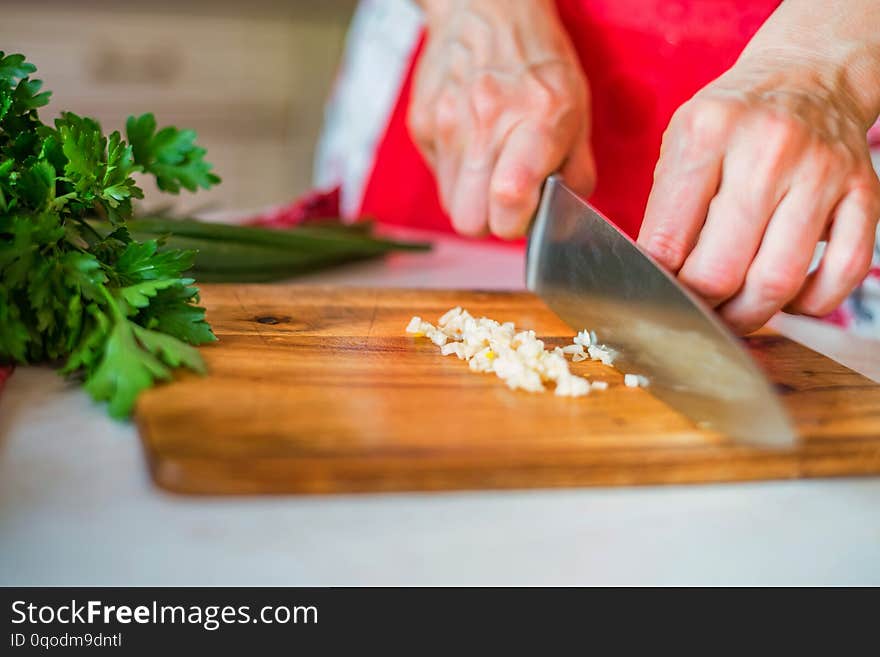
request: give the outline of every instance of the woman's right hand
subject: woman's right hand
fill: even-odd
[[[477,236],[488,231],[504,239],[523,236],[537,207],[544,178],[559,170],[568,185],[586,198],[595,185],[595,166],[589,143],[590,119],[588,89],[578,59],[551,0],[421,0],[427,17],[427,42],[416,72],[408,119],[410,132],[435,174],[442,203],[459,233]]]

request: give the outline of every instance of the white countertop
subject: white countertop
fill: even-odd
[[[217,498],[171,496],[151,485],[133,426],[110,420],[85,394],[47,368],[19,368],[0,397],[0,585],[126,585],[597,584],[880,584],[880,478],[794,481],[741,484],[503,492],[362,495],[325,497]],[[310,282],[422,287],[521,288],[523,256],[509,247],[471,244],[447,237],[430,255],[396,255],[383,262],[363,263],[300,280]],[[876,379],[880,379],[880,343],[855,338],[811,320],[786,317],[775,320],[777,329]]]

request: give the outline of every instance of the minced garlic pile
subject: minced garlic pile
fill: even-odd
[[[570,355],[574,363],[591,358],[611,367],[616,355],[614,350],[598,343],[595,333],[584,330],[575,337],[571,345],[547,351],[533,330],[517,332],[513,322],[500,323],[484,317],[477,319],[458,306],[444,314],[435,326],[419,317],[413,317],[406,329],[407,333],[414,336],[425,336],[440,348],[443,355],[455,354],[459,359],[467,361],[471,370],[478,372],[493,372],[511,388],[537,392],[545,391],[545,383],[555,383],[555,395],[576,397],[588,394],[591,389],[607,390],[608,383],[603,381],[590,382],[586,378],[572,374],[565,356]],[[649,382],[641,375],[626,374],[624,379],[627,387],[645,386]]]

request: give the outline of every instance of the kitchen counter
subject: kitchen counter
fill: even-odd
[[[113,421],[80,390],[44,367],[19,368],[0,397],[0,585],[315,585],[404,584],[880,584],[880,478],[794,481],[739,484],[538,491],[309,497],[209,498],[173,496],[155,488],[149,479],[134,426]],[[299,280],[306,282],[363,285],[505,289],[521,287],[523,264],[521,252],[502,245],[479,245],[444,237],[431,254],[396,254],[385,261],[355,265]],[[847,335],[835,328],[802,318],[780,317],[773,321],[778,330],[880,381],[880,344]]]

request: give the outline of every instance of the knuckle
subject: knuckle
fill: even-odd
[[[491,76],[485,74],[477,77],[472,84],[470,95],[474,113],[478,123],[485,125],[494,123],[500,115],[502,110],[502,98],[497,86]]]
[[[863,281],[867,275],[872,265],[872,249],[869,244],[868,247],[862,246],[853,250],[841,263],[839,266],[837,274],[841,284],[851,289]]]
[[[748,190],[738,190],[722,189],[716,197],[710,202],[709,213],[719,217],[723,217],[732,224],[745,223],[751,223],[764,219],[767,213],[768,201],[773,191],[772,187],[763,184],[759,184]]]
[[[555,92],[546,86],[540,84],[536,84],[531,86],[529,93],[529,104],[537,115],[542,116],[552,115],[556,113],[560,104],[560,98]]]
[[[761,112],[750,125],[751,133],[759,146],[756,152],[758,156],[767,166],[770,170],[778,172],[782,166],[804,148],[804,135],[803,126],[793,119],[773,113]]]
[[[822,317],[831,313],[836,305],[833,301],[826,299],[819,300],[811,299],[807,299],[792,309],[799,314],[815,317]]]
[[[455,129],[459,121],[457,100],[454,94],[447,92],[443,92],[438,98],[434,110],[435,114],[434,119],[437,129],[442,132],[448,132]]]
[[[813,298],[807,299],[797,305],[794,310],[801,314],[816,317],[823,317],[833,312],[840,303],[840,299],[836,297],[827,297],[823,298]]]
[[[530,115],[542,120],[546,125],[553,126],[561,122],[567,117],[578,113],[578,108],[583,105],[575,94],[566,89],[555,89],[551,85],[539,84],[532,84],[529,89],[527,97]]]
[[[715,99],[700,99],[688,103],[675,113],[671,124],[688,137],[694,148],[702,148],[723,138],[729,129],[732,113],[729,103]]]
[[[771,111],[761,111],[757,116],[754,122],[755,127],[767,142],[780,146],[788,145],[804,136],[806,126],[794,118],[787,115]]]
[[[506,172],[501,175],[494,176],[490,182],[490,195],[493,202],[505,207],[518,207],[527,203],[535,186],[534,178],[531,173],[520,167]]]
[[[872,170],[856,183],[852,189],[851,193],[854,202],[864,213],[869,221],[876,222],[880,217],[880,180],[879,182],[877,176]]]
[[[687,245],[682,234],[678,230],[661,226],[652,233],[645,242],[645,247],[649,254],[670,270],[677,271],[681,268],[687,254]]]
[[[722,300],[733,296],[741,286],[742,282],[740,275],[731,267],[721,264],[704,266],[692,271],[688,271],[682,275],[683,281],[701,296],[711,300]]]
[[[798,167],[792,180],[793,184],[804,186],[815,194],[824,189],[829,189],[833,186],[836,187],[839,182],[839,176],[841,170],[832,159],[827,156],[827,152],[821,152],[813,151],[806,154],[803,164]]]
[[[773,305],[781,306],[795,296],[801,285],[802,281],[800,274],[785,266],[781,265],[758,272],[754,275],[755,284],[759,295],[762,300]]]

